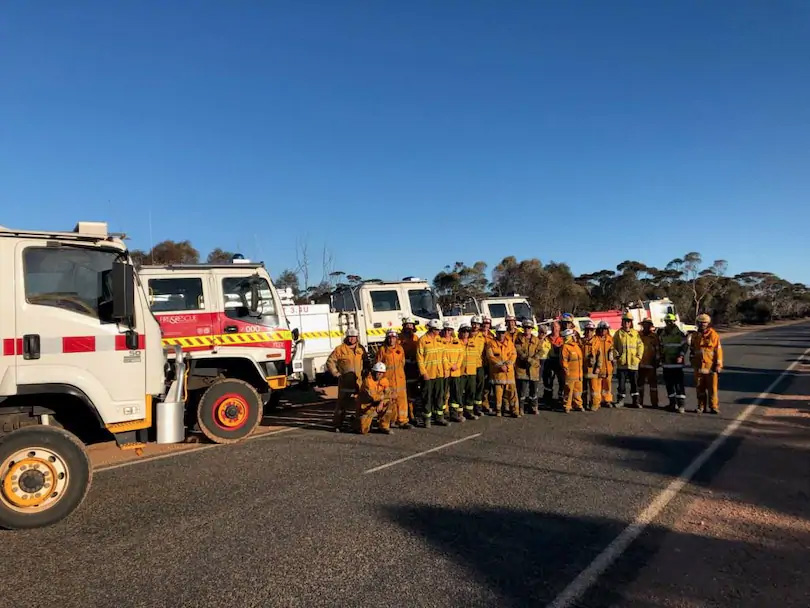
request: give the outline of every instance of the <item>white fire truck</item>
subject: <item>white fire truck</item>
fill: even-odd
[[[246,268],[230,274],[226,268],[208,268],[202,276],[203,292],[194,294],[166,284],[154,284],[152,305],[176,308],[178,296],[192,298],[210,318],[210,334],[178,335],[199,325],[184,325],[175,337],[173,364],[168,363],[161,339],[161,329],[122,240],[108,233],[106,223],[80,222],[72,232],[28,231],[0,228],[0,286],[0,346],[0,526],[8,528],[34,528],[60,521],[79,506],[91,485],[92,470],[82,441],[110,433],[122,449],[139,449],[147,442],[171,443],[185,440],[185,419],[196,414],[219,441],[229,441],[243,437],[260,409],[258,391],[264,387],[260,379],[245,381],[230,363],[218,368],[209,351],[228,353],[224,360],[239,357],[222,347],[232,334],[274,333],[267,293],[269,288],[276,311],[280,305],[270,283],[263,284],[259,268]],[[273,334],[268,354],[275,354],[260,365],[266,386],[272,389],[280,374],[277,363],[288,349],[283,336]],[[207,306],[221,296],[236,304],[231,316],[214,314]],[[195,403],[193,393],[204,389],[203,398]],[[213,346],[217,347],[194,351],[193,346]],[[183,354],[184,339],[192,339]],[[191,409],[206,403],[206,411]]]
[[[179,346],[186,361],[187,377],[186,387],[189,405],[186,422],[189,427],[196,425],[203,434],[216,443],[235,442],[251,434],[261,421],[264,405],[277,401],[281,390],[287,386],[288,369],[292,353],[292,339],[279,296],[263,264],[236,259],[235,263],[155,266],[143,266],[138,273],[147,291],[151,309],[160,324],[164,343],[173,359],[174,347]]]
[[[468,323],[473,316],[489,316],[492,320],[493,328],[500,323],[504,323],[507,316],[513,316],[520,322],[525,319],[536,321],[527,299],[517,294],[506,296],[493,296],[481,299],[469,299],[463,303],[457,304],[444,311],[445,317],[457,326],[464,322]]]
[[[411,317],[417,322],[417,334],[423,334],[426,330],[426,323],[432,319],[443,319],[437,297],[426,281],[415,277],[406,277],[402,281],[394,282],[371,281],[339,287],[331,295],[329,304],[288,305],[284,307],[290,327],[300,332],[300,345],[291,364],[304,382],[314,381],[321,382],[326,379],[326,361],[332,350],[340,344],[347,329],[353,328],[359,329],[360,343],[374,351],[385,339],[385,333],[392,328],[400,330],[403,317]]]

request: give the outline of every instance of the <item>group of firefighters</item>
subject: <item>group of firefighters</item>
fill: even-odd
[[[645,387],[649,386],[651,407],[659,407],[657,368],[662,367],[671,411],[685,412],[684,368],[690,352],[697,393],[697,412],[718,413],[718,375],[723,366],[722,345],[708,315],[697,316],[698,330],[688,338],[677,325],[675,315],[666,315],[665,326],[656,332],[650,319],[643,320],[641,331],[634,329],[631,315],[623,315],[620,328],[612,336],[608,322],[586,322],[583,336],[576,329],[573,315],[565,313],[539,336],[533,320],[522,320],[522,332],[511,315],[492,332],[489,317],[473,317],[470,323],[460,325],[457,335],[452,324],[431,319],[423,336],[417,337],[414,319],[404,318],[401,331],[389,330],[372,363],[356,329],[347,329],[343,343],[331,353],[326,367],[338,380],[338,397],[334,414],[334,431],[341,432],[347,412],[355,413],[355,430],[366,435],[376,417],[380,432],[389,434],[392,427],[406,429],[419,425],[426,427],[477,419],[483,415],[521,417],[524,413],[537,414],[541,406],[562,411],[595,411],[602,407],[623,407],[628,389],[632,407],[644,408]],[[618,382],[615,401],[611,387],[615,370]],[[557,400],[553,399],[555,379],[557,383]]]

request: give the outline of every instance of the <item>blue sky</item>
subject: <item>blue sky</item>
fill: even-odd
[[[730,262],[729,271],[770,270],[791,280],[810,283],[810,210],[810,3],[803,1],[616,1],[268,2],[46,1],[6,0],[0,20],[0,224],[24,228],[70,229],[77,219],[108,220],[112,229],[129,233],[132,247],[148,248],[151,239],[189,239],[204,253],[217,245],[265,260],[274,274],[295,264],[296,242],[308,241],[314,279],[320,278],[322,247],[332,251],[335,268],[369,277],[432,276],[447,263],[482,259],[492,266],[506,255],[568,262],[577,274],[611,267],[628,258],[660,266],[691,249]]]

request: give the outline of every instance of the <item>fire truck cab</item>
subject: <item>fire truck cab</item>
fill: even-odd
[[[236,260],[229,264],[145,266],[138,271],[145,288],[151,309],[160,324],[164,344],[170,351],[179,346],[186,363],[189,410],[188,426],[196,425],[211,440],[220,443],[236,441],[250,434],[261,421],[265,404],[275,400],[286,386],[292,352],[292,339],[280,298],[263,264]]]

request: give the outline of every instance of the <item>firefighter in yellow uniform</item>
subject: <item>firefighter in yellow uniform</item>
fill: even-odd
[[[585,411],[598,411],[601,401],[601,369],[604,364],[602,356],[602,342],[595,334],[597,325],[592,321],[588,321],[584,328],[584,335],[581,341],[581,345],[583,357],[583,399]]]
[[[644,351],[640,362],[639,369],[638,390],[639,388],[639,403],[643,408],[644,404],[645,385],[649,385],[650,389],[650,398],[652,407],[657,408],[659,404],[657,369],[660,364],[661,359],[660,346],[660,341],[653,329],[653,323],[651,319],[644,319],[642,322],[642,329],[640,336],[644,346]]]
[[[471,318],[469,342],[472,343],[472,347],[468,346],[475,353],[472,359],[476,364],[475,381],[473,397],[473,412],[476,418],[481,416],[488,408],[484,401],[484,394],[486,379],[486,367],[484,363],[484,351],[486,344],[486,339],[481,331],[482,318],[475,316]]]
[[[367,365],[368,361],[366,352],[362,345],[358,344],[359,332],[354,328],[350,328],[346,331],[343,343],[334,349],[328,358],[326,364],[327,369],[334,377],[338,378],[338,396],[333,418],[334,432],[340,432],[347,411],[354,411],[362,380],[363,372]]]
[[[391,414],[393,410],[393,401],[388,380],[385,376],[386,372],[386,364],[377,361],[372,367],[370,372],[363,380],[357,402],[357,429],[360,434],[369,434],[374,418],[378,419],[378,428],[381,433],[390,434]]]
[[[455,338],[453,325],[448,321],[444,321],[440,332],[440,336],[443,347],[443,353],[442,358],[444,362],[447,350],[450,346]],[[449,366],[443,364],[444,371],[443,382],[443,393],[444,397],[443,404],[443,410],[446,417],[450,412],[449,401],[450,403],[450,371]]]
[[[515,338],[515,347],[517,359],[515,364],[518,387],[518,397],[522,413],[538,414],[538,403],[542,361],[545,340],[542,340],[533,334],[534,322],[530,319],[525,319],[523,323],[523,332]]]
[[[443,362],[449,395],[449,420],[455,422],[464,422],[463,412],[462,377],[466,345],[459,340],[454,334],[454,330],[451,325],[447,330],[447,334]]]
[[[516,354],[513,343],[506,336],[506,327],[501,324],[496,329],[496,340],[490,340],[486,347],[486,358],[489,368],[490,381],[494,395],[494,416],[501,416],[504,400],[509,407],[511,416],[515,418],[520,416],[517,404],[514,367],[516,359]]]
[[[624,403],[626,386],[629,382],[632,407],[641,408],[637,384],[639,367],[644,351],[644,345],[638,333],[633,327],[633,317],[627,313],[622,316],[622,327],[613,335],[613,343],[618,371],[618,378],[617,399],[614,407],[623,407]]]
[[[402,329],[399,335],[399,342],[405,354],[405,375],[406,379],[408,407],[408,418],[411,425],[416,423],[414,412],[414,406],[420,397],[420,393],[421,375],[417,363],[417,350],[419,339],[416,334],[416,325],[413,319],[405,316],[402,320]]]
[[[610,327],[609,323],[605,321],[601,321],[597,326],[595,341],[597,345],[593,348],[598,349],[601,365],[597,374],[598,383],[593,391],[593,411],[598,410],[603,405],[608,408],[613,407],[612,379],[613,377],[615,354],[613,346],[613,339],[610,333]]]
[[[698,330],[691,337],[690,345],[692,365],[694,369],[697,398],[697,408],[693,411],[700,413],[708,410],[713,414],[719,414],[718,381],[718,375],[723,367],[723,351],[718,333],[710,325],[712,320],[707,314],[702,314],[697,317]]]
[[[440,323],[437,319],[431,319],[428,324],[428,331],[419,340],[417,351],[417,362],[422,379],[421,416],[424,427],[429,429],[433,418],[439,426],[447,426],[448,422],[444,419],[443,402],[443,383],[444,373],[443,358],[444,346],[439,335]]]
[[[480,415],[480,403],[476,403],[476,393],[481,363],[481,354],[472,334],[472,329],[470,325],[462,324],[458,332],[458,338],[463,355],[461,367],[460,388],[460,402],[463,408],[463,415],[465,419],[472,420],[478,419]]]
[[[582,350],[578,343],[576,335],[573,329],[566,329],[560,333],[564,341],[561,351],[560,364],[564,374],[565,381],[562,408],[566,414],[573,409],[577,411],[583,411],[582,387],[582,365],[583,361]]]
[[[377,361],[386,365],[386,374],[393,403],[393,412],[392,416],[393,422],[398,428],[410,429],[406,380],[405,365],[405,351],[399,343],[398,333],[393,329],[387,331],[385,344],[378,350]]]

